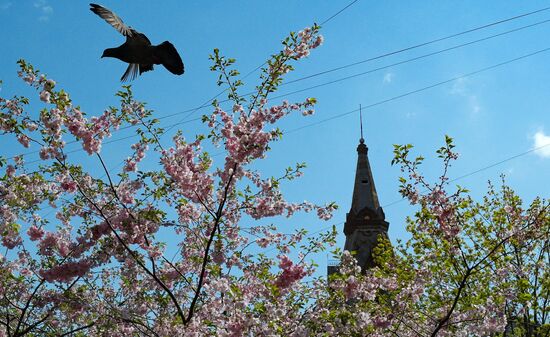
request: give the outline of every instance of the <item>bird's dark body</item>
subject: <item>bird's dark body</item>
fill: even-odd
[[[180,75],[184,73],[184,65],[176,49],[170,42],[166,41],[158,45],[152,45],[149,39],[143,34],[123,24],[122,20],[109,10],[99,5],[91,4],[91,10],[105,20],[126,37],[126,41],[118,47],[105,49],[103,53],[102,57],[113,57],[130,64],[120,80],[134,79],[137,75],[147,71],[153,70],[153,65],[157,64],[161,64],[171,72],[175,74]]]
[[[113,57],[127,63],[150,64],[160,64],[159,58],[154,56],[154,52],[155,46],[132,45],[132,44],[125,43],[120,46],[115,48],[109,48],[105,50],[102,57]]]

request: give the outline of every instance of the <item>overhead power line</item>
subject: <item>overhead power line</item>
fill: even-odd
[[[328,18],[326,19],[322,22],[319,24],[322,26],[324,25],[333,19],[348,8],[357,2],[359,0],[355,0],[351,2],[346,6]]]
[[[309,78],[321,75],[325,73],[331,72],[350,67],[359,64],[365,63],[401,53],[439,42],[480,30],[522,18],[539,13],[550,10],[550,7],[546,7],[537,10],[521,14],[511,17],[503,19],[480,26],[456,33],[443,37],[421,43],[389,52],[356,62],[352,63],[336,68],[330,69],[320,73],[317,73],[299,78],[282,84],[283,85],[289,84]],[[203,105],[190,109],[173,113],[159,117],[158,119],[163,119],[172,117],[198,109],[210,106],[210,104],[203,104]],[[246,79],[252,72],[254,72],[260,68],[266,63],[264,63],[245,76]],[[543,21],[537,24],[545,23]]]
[[[414,90],[386,99],[364,106],[363,109],[368,109],[408,96],[449,83],[484,72],[521,60],[549,51],[550,47],[542,49],[502,62],[462,75],[430,85]],[[321,124],[331,120],[337,119],[356,112],[360,109],[355,109],[328,118],[293,129],[283,132],[286,134],[292,133],[303,129]]]
[[[386,103],[401,98],[426,90],[480,73],[517,61],[545,52],[549,51],[550,48],[546,48],[518,57],[490,66],[444,81],[393,97],[392,98],[377,102],[367,106],[364,108],[369,108]],[[550,144],[545,144],[545,145],[528,150],[511,156],[499,161],[490,164],[457,177],[449,180],[449,183],[455,182],[471,176],[510,161],[550,146]],[[355,109],[342,114],[337,115],[327,119],[285,132],[284,133],[286,134],[298,131],[307,127],[311,127],[325,122],[331,120],[345,116],[358,111],[363,107],[359,109]],[[343,224],[343,222],[329,225],[307,235],[304,237],[310,237],[334,226]],[[382,206],[384,208],[390,207],[407,199],[405,197]],[[267,253],[275,250],[277,248],[273,248],[265,252]]]
[[[401,65],[436,55],[467,46],[477,43],[485,41],[508,34],[550,22],[550,19],[532,24],[496,34],[487,37],[464,43],[426,54],[387,65],[379,67],[344,77],[308,87],[289,92],[276,96],[271,97],[272,100],[292,95],[298,93],[340,82],[372,73],[382,70],[391,68],[396,66]],[[229,100],[219,101],[224,102]]]
[[[354,0],[343,8],[320,23],[321,26],[325,25],[327,23],[333,19],[344,11],[358,1],[359,0]],[[260,69],[265,65],[268,64],[265,62],[263,63],[252,70],[246,74],[243,78],[244,79],[248,77],[253,73]]]
[[[550,7],[546,7],[538,10],[522,14],[494,22],[470,29],[425,42],[389,52],[376,56],[341,66],[295,79],[284,83],[283,85],[286,85],[321,75],[344,69],[365,63],[391,56],[422,47],[470,33],[494,26],[511,21],[549,10]],[[531,25],[525,27],[523,28],[531,27]]]

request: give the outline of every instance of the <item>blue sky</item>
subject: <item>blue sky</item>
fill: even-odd
[[[437,175],[439,169],[434,152],[447,134],[455,138],[460,158],[449,173],[451,178],[463,176],[550,142],[549,50],[482,72],[377,105],[363,111],[366,142],[380,200],[389,219],[391,239],[405,237],[404,218],[413,211],[404,201],[397,204],[399,168],[391,166],[393,144],[413,143],[418,153],[427,157],[425,168],[428,175]],[[209,71],[208,55],[217,47],[223,54],[237,59],[237,66],[244,75],[254,69],[280,48],[280,42],[289,32],[326,19],[347,5],[351,1],[247,1],[162,1],[105,1],[101,3],[115,12],[129,25],[148,36],[155,45],[169,39],[176,47],[184,59],[186,74],[176,77],[160,66],[131,83],[137,99],[146,101],[157,117],[175,115],[161,120],[165,127],[209,112],[208,108],[198,110],[191,116],[183,112],[203,104],[220,91],[215,83],[216,75]],[[3,81],[2,96],[31,93],[16,76],[16,60],[24,58],[56,80],[89,115],[99,114],[110,105],[118,105],[114,94],[121,86],[119,79],[127,66],[116,59],[100,59],[103,49],[120,45],[124,38],[89,10],[87,1],[33,1],[0,0],[0,35],[2,42],[0,77]],[[282,130],[291,130],[357,109],[360,104],[367,106],[548,48],[550,9],[538,13],[415,49],[284,86],[276,95],[292,92],[533,24],[537,25],[435,55],[277,99],[302,100],[306,97],[316,97],[319,102],[314,117],[292,116],[281,124]],[[359,61],[550,6],[549,1],[381,1],[359,0],[326,24],[322,30],[326,42],[307,59],[296,65],[297,71],[289,76],[291,80]],[[290,133],[274,146],[267,159],[256,166],[274,176],[293,163],[305,161],[308,166],[302,179],[282,186],[289,200],[336,201],[341,207],[329,223],[321,223],[310,216],[299,216],[290,222],[284,221],[289,230],[305,226],[312,232],[336,223],[340,231],[351,201],[359,131],[357,112]],[[484,194],[487,180],[498,181],[501,173],[506,174],[508,182],[528,203],[537,195],[550,197],[550,145],[464,178],[455,183],[468,187],[477,198]],[[133,139],[104,145],[103,152],[112,168],[116,168]],[[180,128],[189,140],[205,130],[199,121],[174,127],[162,140],[169,145],[171,134]],[[13,154],[7,140],[0,138],[1,154]],[[248,86],[243,93],[257,83],[258,72],[244,79]],[[93,165],[84,154],[74,158]],[[132,135],[129,130],[114,137]],[[339,234],[339,245],[343,247],[343,234]],[[317,257],[323,267],[325,257]]]

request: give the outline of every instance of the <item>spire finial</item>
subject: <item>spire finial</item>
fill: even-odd
[[[363,132],[362,117],[362,108],[360,103],[360,109],[359,107],[360,113],[360,133],[361,131],[360,143],[363,144],[364,142]]]

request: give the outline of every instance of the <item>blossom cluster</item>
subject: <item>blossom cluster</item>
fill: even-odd
[[[204,158],[197,159],[197,154],[200,150],[200,140],[198,139],[192,143],[186,143],[182,137],[176,136],[174,140],[176,146],[162,152],[161,162],[167,174],[171,176],[180,192],[182,196],[197,203],[206,201],[210,198],[210,194],[212,190],[213,178],[207,171],[210,167],[210,163],[208,159]]]
[[[148,145],[141,142],[139,142],[134,144],[130,147],[135,151],[134,157],[130,157],[125,160],[124,171],[129,172],[135,172],[137,169],[137,164],[143,160],[145,156],[145,153],[148,149]]]
[[[323,35],[317,35],[318,27],[307,27],[297,33],[298,41],[300,41],[291,48],[287,46],[284,50],[284,54],[293,58],[298,59],[309,56],[310,50],[319,47],[324,41]]]
[[[274,284],[280,289],[288,288],[291,284],[300,280],[307,274],[303,266],[293,263],[285,254],[279,257],[280,261],[279,266],[282,270],[280,274]]]

